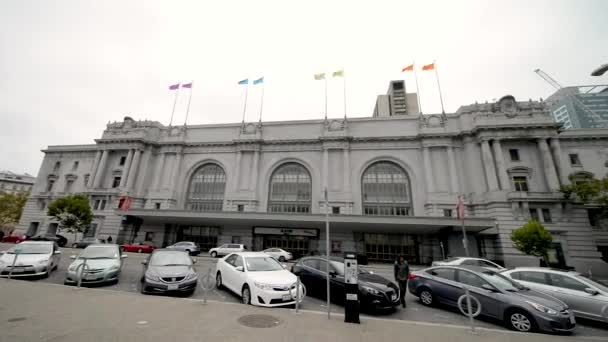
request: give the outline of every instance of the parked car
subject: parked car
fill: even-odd
[[[20,243],[28,239],[29,238],[25,235],[11,235],[9,236],[5,236],[2,238],[2,242],[5,243]]]
[[[72,284],[76,284],[82,275],[81,284],[118,283],[123,263],[123,259],[127,257],[127,254],[122,254],[118,245],[112,244],[91,244],[85,248],[79,256],[72,255],[70,258],[74,261],[69,265],[64,283],[68,285]],[[78,266],[83,264],[86,260],[87,269],[82,269]]]
[[[291,253],[279,248],[270,248],[263,251],[262,252],[266,254],[270,255],[276,259],[280,262],[283,262],[294,259]]]
[[[56,242],[59,247],[65,247],[67,244],[68,240],[64,236],[57,234],[53,235],[49,235],[41,234],[36,236],[35,236],[28,239],[28,240],[35,241],[49,241]]]
[[[608,322],[608,282],[596,279],[588,275],[572,272],[536,267],[522,267],[502,272],[502,274],[532,289],[544,292],[561,300],[569,306],[577,317],[594,320],[602,322]]]
[[[244,245],[242,244],[224,244],[220,246],[209,250],[209,255],[212,257],[219,257],[227,255],[233,253],[244,252],[246,249]]]
[[[157,248],[154,246],[141,243],[136,243],[138,244],[124,244],[120,247],[122,252],[127,252],[146,253],[151,253]]]
[[[572,331],[575,327],[575,319],[573,313],[565,303],[552,296],[530,289],[494,271],[478,266],[439,266],[412,273],[408,285],[409,292],[419,297],[422,304],[429,306],[440,303],[466,310],[466,299],[459,304],[460,298],[464,297],[466,289],[470,291],[475,312],[481,305],[481,315],[497,319],[504,322],[509,328],[523,332],[538,330],[552,332],[559,332]]]
[[[491,261],[484,259],[480,258],[464,257],[453,257],[440,261],[434,261],[431,266],[442,266],[446,265],[457,266],[476,266],[483,267],[487,269],[490,269],[495,271],[504,270],[505,268]]]
[[[198,245],[193,242],[188,242],[184,241],[165,247],[168,249],[179,250],[184,251],[190,254],[191,255],[196,255],[200,254],[200,249]]]
[[[173,250],[161,249],[157,249],[152,253],[148,259],[143,261],[144,269],[144,273],[141,279],[142,284],[141,289],[141,294],[156,293],[183,293],[187,295],[193,294],[196,289],[198,281],[198,275],[192,264],[196,263],[186,252]]]
[[[96,238],[92,237],[86,237],[88,238],[84,238],[79,241],[72,244],[72,248],[85,248],[90,245],[95,244],[100,244],[103,242],[102,241]]]
[[[359,267],[358,279],[359,293],[359,297],[361,308],[366,311],[385,310],[391,310],[399,305],[399,291],[397,285],[385,278],[367,271]],[[292,268],[292,272],[296,275],[300,277],[301,281],[306,287],[308,295],[320,298],[326,298],[327,264],[325,258],[314,256],[301,258]],[[344,259],[335,257],[330,258],[330,293],[332,301],[343,302],[345,298]]]
[[[295,298],[297,294],[296,283],[297,279],[295,275],[284,268],[278,261],[268,254],[257,252],[240,252],[228,255],[217,262],[216,269],[216,284],[218,288],[225,287],[241,297],[244,304],[249,304],[270,307],[281,306],[295,304]],[[300,293],[304,294],[304,289],[300,287]]]
[[[24,241],[12,247],[6,251],[1,252],[0,259],[0,277],[7,277],[12,267],[14,260],[15,264],[11,277],[16,277],[39,276],[48,277],[54,269],[56,270],[60,262],[61,252],[55,242],[49,241]],[[14,259],[16,254],[18,254],[16,261]]]

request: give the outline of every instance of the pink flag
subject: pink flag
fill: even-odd
[[[180,83],[169,86],[169,90],[175,90],[179,89],[180,84],[178,84]]]
[[[456,208],[457,216],[457,218],[463,221],[464,221],[465,215],[465,208],[463,198],[462,196],[458,196],[458,200]]]
[[[187,84],[182,84],[182,88],[192,88],[193,83],[192,82]]]

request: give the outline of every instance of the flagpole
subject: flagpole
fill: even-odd
[[[193,87],[193,80],[190,84],[190,94],[187,107],[187,111],[184,123],[184,126],[188,125],[187,124],[187,119],[189,114],[189,110],[191,102]]]
[[[172,121],[174,116],[174,112],[176,107],[177,99],[178,99],[179,87],[182,85],[180,84],[179,84],[177,89],[176,90],[172,112],[169,126],[173,125],[172,124]]]
[[[417,101],[419,109],[419,114],[421,115],[423,114],[421,106],[420,97],[420,93],[417,78],[417,74],[415,64],[415,62],[413,62],[414,67],[413,68],[415,79],[417,94]]]
[[[244,122],[246,111],[247,100],[248,94],[248,81],[246,85],[245,100],[243,114],[242,121],[244,124],[245,120]]]
[[[344,105],[344,117],[345,121],[347,117],[347,106],[346,88],[346,75],[344,72],[344,68],[342,68],[343,74],[343,87]]]
[[[262,80],[262,87],[261,100],[260,109],[259,122],[261,125],[262,119],[263,108],[264,96],[264,83]]]
[[[438,75],[437,66],[436,62],[434,60],[433,65],[434,63],[434,68],[436,76],[440,98],[440,101],[442,109],[442,114],[445,114],[443,102],[442,98],[442,94],[440,84]]]
[[[324,76],[325,86],[325,121],[327,121],[327,117],[328,113],[327,108],[327,97],[328,99],[327,90],[327,76]]]

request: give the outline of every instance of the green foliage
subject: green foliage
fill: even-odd
[[[19,221],[23,211],[25,205],[29,196],[29,192],[24,193],[20,193],[14,194],[8,193],[0,195],[0,227],[6,225],[17,224]]]
[[[511,235],[511,238],[516,248],[525,254],[540,257],[546,258],[547,252],[552,246],[552,235],[537,221],[532,219],[525,225],[513,231]]]
[[[52,217],[58,221],[61,228],[63,228],[72,233],[84,232],[93,220],[93,214],[90,207],[88,198],[82,195],[74,195],[60,198],[52,202],[48,207],[47,215]]]
[[[591,205],[599,207],[598,214],[598,218],[608,218],[608,175],[602,179],[598,179],[590,177],[582,179],[576,179],[572,174],[569,178],[571,183],[560,188],[565,200],[571,200],[573,195],[579,200],[585,204]]]

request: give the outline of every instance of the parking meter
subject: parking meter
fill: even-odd
[[[359,316],[359,305],[358,292],[359,294],[358,285],[358,272],[357,255],[353,252],[346,252],[344,255],[344,267],[345,289],[346,296],[345,307],[345,322],[354,323],[360,323]]]

